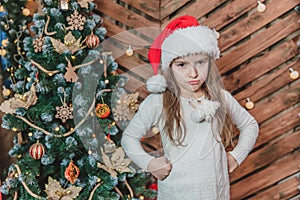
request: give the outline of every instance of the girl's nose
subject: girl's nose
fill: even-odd
[[[197,70],[195,66],[191,66],[190,69],[190,76],[191,78],[195,78],[199,75],[198,74]]]

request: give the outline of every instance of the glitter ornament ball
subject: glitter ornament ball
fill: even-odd
[[[93,49],[99,46],[100,42],[100,41],[99,37],[93,34],[89,35],[86,37],[86,44],[89,48]]]
[[[45,152],[45,148],[44,145],[38,142],[34,144],[30,147],[29,152],[29,154],[33,159],[38,160],[42,158]]]

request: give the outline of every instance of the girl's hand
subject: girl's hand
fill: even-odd
[[[162,180],[166,178],[169,174],[172,168],[172,166],[170,162],[167,158],[163,157],[159,157],[151,160],[148,165],[148,171],[152,173],[151,174],[159,180]]]
[[[228,169],[229,173],[232,173],[238,166],[238,164],[234,157],[229,153],[228,152],[226,153],[227,155]]]

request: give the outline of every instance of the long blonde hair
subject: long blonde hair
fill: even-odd
[[[228,114],[225,102],[224,95],[222,91],[223,86],[221,78],[216,65],[213,59],[209,56],[209,69],[208,76],[205,83],[202,84],[201,89],[205,92],[205,96],[207,99],[220,102],[220,107],[217,111],[213,120],[211,124],[216,126],[213,133],[216,138],[220,138],[215,135],[218,134],[220,135],[222,142],[225,148],[230,147],[233,143],[233,128],[231,120]],[[163,71],[163,76],[164,75],[167,81],[168,87],[163,95],[163,105],[164,111],[163,113],[165,121],[164,126],[164,132],[166,132],[171,142],[176,145],[183,145],[183,142],[186,136],[185,133],[185,125],[183,121],[181,116],[180,99],[180,90],[175,80],[174,75],[170,67],[167,70]]]

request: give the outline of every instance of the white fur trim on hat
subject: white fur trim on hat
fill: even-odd
[[[220,52],[218,46],[217,35],[216,31],[209,28],[208,26],[194,26],[181,29],[181,28],[176,30],[166,38],[162,44],[162,49],[161,58],[162,68],[163,70],[168,68],[170,63],[176,58],[185,56],[191,54],[199,53],[203,53],[208,55],[215,59],[219,58]]]
[[[160,93],[165,91],[167,86],[167,84],[166,80],[163,75],[158,74],[156,75],[151,77],[147,80],[146,85],[148,91],[154,93]]]

